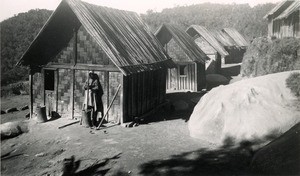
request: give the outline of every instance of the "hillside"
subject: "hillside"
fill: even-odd
[[[220,29],[226,27],[234,27],[250,40],[254,37],[262,36],[267,34],[267,22],[261,18],[275,5],[271,4],[259,5],[252,8],[248,5],[240,5],[236,4],[228,5],[206,3],[202,4],[166,9],[159,13],[149,11],[145,14],[141,15],[142,17],[154,33],[162,23],[170,23],[180,27],[180,28],[185,29],[192,24],[197,24],[205,26],[209,29]],[[27,72],[26,68],[15,68],[14,66],[51,14],[51,11],[37,9],[35,10],[31,10],[25,13],[21,13],[0,23],[1,24],[1,84],[4,85],[26,79],[27,77]]]
[[[166,9],[159,13],[150,10],[144,15],[142,17],[150,27],[154,33],[162,23],[170,23],[179,27],[184,30],[190,25],[195,24],[202,25],[211,30],[219,30],[226,27],[234,27],[246,37],[249,41],[256,37],[263,36],[267,35],[267,21],[262,18],[268,11],[272,9],[275,5],[270,3],[262,5],[258,5],[252,8],[247,4],[232,4],[228,5],[207,3],[188,6],[179,6],[174,8]]]
[[[32,41],[46,21],[49,17],[51,15],[52,11],[47,10],[43,9],[38,9],[34,10],[31,10],[25,13],[20,13],[13,17],[3,21],[0,23],[1,27],[1,84],[4,85],[21,80],[22,79],[27,78],[27,72],[26,68],[16,68],[14,67],[17,61],[19,60],[23,53],[29,46]]]

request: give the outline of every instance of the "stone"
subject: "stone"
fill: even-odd
[[[7,113],[18,111],[18,109],[16,108],[10,108],[5,111]]]

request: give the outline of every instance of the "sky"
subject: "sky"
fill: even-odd
[[[213,3],[230,4],[234,3],[239,4],[243,4],[248,3],[252,7],[258,4],[262,4],[270,2],[275,4],[281,0],[83,0],[85,1],[94,4],[125,10],[133,11],[139,13],[146,13],[147,10],[151,10],[159,12],[165,8],[171,8],[177,6],[182,6],[202,3],[209,2]],[[19,13],[28,11],[31,9],[45,9],[54,10],[62,0],[0,0],[0,22]]]

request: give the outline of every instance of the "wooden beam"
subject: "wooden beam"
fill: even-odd
[[[53,63],[46,66],[44,67],[48,69],[48,68],[63,69],[69,69],[82,70],[86,70],[103,71],[120,72],[120,70],[116,67],[112,65],[101,65],[85,64],[79,64],[77,63],[76,65],[68,64],[57,64]]]
[[[30,118],[34,117],[33,116],[33,73],[30,67],[29,79],[30,89],[29,95],[30,93]]]

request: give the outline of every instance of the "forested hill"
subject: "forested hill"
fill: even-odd
[[[26,68],[15,68],[14,66],[20,58],[24,52],[29,46],[32,41],[49,17],[53,11],[37,9],[35,10],[31,10],[25,13],[20,13],[17,15],[1,22],[0,24],[1,26],[1,84],[5,85],[9,83],[18,81],[28,76]]]
[[[187,6],[181,6],[169,9],[165,9],[160,13],[149,11],[144,15],[141,16],[150,27],[152,31],[156,31],[162,23],[167,23],[176,25],[184,30],[192,24],[196,24],[204,26],[210,30],[218,30],[227,27],[231,27],[235,28],[245,36],[249,41],[256,37],[267,35],[267,21],[263,19],[264,15],[276,5],[269,3],[268,4],[258,5],[252,8],[247,4],[232,4],[228,5],[220,4],[205,3],[201,4]]]
[[[236,4],[226,5],[206,3],[202,4],[165,9],[161,12],[148,11],[147,13],[142,15],[142,17],[154,33],[162,23],[171,23],[185,30],[189,26],[193,24],[203,25],[209,29],[221,29],[225,27],[234,27],[250,40],[254,37],[262,36],[267,34],[267,21],[263,20],[263,16],[276,5],[272,4],[259,5],[252,8],[248,5],[245,4],[241,5]],[[1,86],[27,78],[28,78],[26,68],[16,68],[14,66],[28,47],[43,25],[50,16],[52,12],[48,10],[41,10],[37,9],[35,10],[31,10],[25,13],[21,13],[0,23],[1,27]]]

